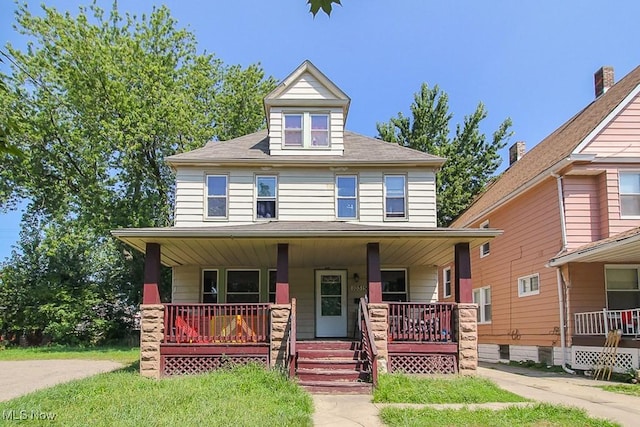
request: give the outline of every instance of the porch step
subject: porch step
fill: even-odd
[[[359,355],[359,350],[327,349],[301,349],[297,348],[298,358],[313,359],[328,359],[332,358],[345,359],[350,359],[355,360]]]
[[[366,382],[324,381],[299,381],[299,384],[311,393],[318,394],[371,394],[372,390],[372,384]]]
[[[324,359],[312,358],[298,358],[297,365],[299,369],[329,369],[333,368],[340,369],[362,369],[364,362],[360,360],[333,358]]]
[[[356,341],[342,340],[305,340],[301,341],[297,341],[296,346],[298,350],[330,350],[328,349],[337,350],[355,350],[359,349],[360,344]]]
[[[370,378],[368,372],[356,369],[339,369],[335,368],[323,369],[315,369],[297,368],[297,377],[305,381],[344,381],[342,382],[366,381]]]

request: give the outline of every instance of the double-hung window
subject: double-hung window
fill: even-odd
[[[256,303],[260,302],[260,274],[259,270],[227,270],[226,295],[226,303]]]
[[[323,113],[316,113],[304,112],[302,113],[286,113],[283,115],[284,125],[284,133],[283,144],[285,148],[326,148],[330,146],[330,118],[329,114]]]
[[[385,175],[384,177],[385,219],[403,219],[407,218],[406,205],[406,175]]]
[[[489,255],[490,253],[490,244],[491,243],[487,242],[480,246],[480,257],[484,257]],[[487,229],[489,228],[489,221],[487,220],[480,225],[480,228]]]
[[[303,114],[286,114],[284,117],[284,125],[285,129],[284,134],[284,147],[302,147],[303,143]]]
[[[358,191],[357,175],[341,175],[336,177],[336,217],[339,219],[353,219],[357,218],[358,212],[357,200],[358,196]]]
[[[491,291],[490,287],[481,287],[473,290],[473,303],[478,304],[477,319],[478,323],[491,323]]]
[[[311,147],[329,147],[329,116],[325,114],[310,114],[311,130]]]
[[[388,302],[404,302],[408,301],[407,296],[407,291],[406,270],[381,270],[382,292],[382,300]]]
[[[640,172],[619,172],[619,186],[620,208],[620,213],[622,217],[640,217]]]
[[[273,219],[277,218],[277,176],[256,176],[256,185],[255,189],[256,199],[256,219]]]
[[[442,289],[443,295],[443,297],[450,297],[451,295],[451,268],[448,267],[443,269],[442,273],[443,291]]]
[[[610,310],[626,310],[640,307],[640,265],[607,265],[605,268],[605,273],[607,292],[607,308]]]
[[[225,175],[206,175],[207,196],[206,217],[211,218],[220,219],[227,218],[228,212],[228,177]]]
[[[218,270],[202,270],[202,303],[217,303],[218,297]]]
[[[540,285],[539,280],[539,276],[537,273],[535,274],[519,278],[518,281],[518,293],[520,297],[539,294],[539,287]]]

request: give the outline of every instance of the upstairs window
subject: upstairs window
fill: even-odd
[[[353,175],[336,176],[336,217],[339,219],[352,219],[356,218],[358,213],[357,208],[357,176]]]
[[[257,270],[227,270],[227,282],[226,303],[256,303],[260,302],[260,272]]]
[[[225,175],[206,175],[207,197],[206,217],[219,219],[223,218],[227,218],[228,206],[228,177]]]
[[[619,192],[621,217],[640,217],[640,172],[619,172]]]
[[[407,294],[406,270],[381,270],[382,292],[382,299],[386,302],[404,302],[408,301]]]
[[[447,268],[443,269],[443,274],[442,272],[443,280],[443,297],[450,297],[451,295],[451,268]]]
[[[537,274],[519,278],[518,281],[518,293],[520,297],[539,294],[539,275]]]
[[[256,218],[261,219],[273,219],[277,218],[277,176],[256,176],[256,186],[255,190],[256,198]]]
[[[385,216],[386,219],[403,219],[407,218],[406,209],[406,177],[403,175],[385,175],[384,178]]]
[[[202,303],[217,303],[218,287],[218,270],[202,270]]]
[[[330,147],[330,118],[329,114],[303,112],[305,113],[288,113],[284,114],[284,131],[283,144],[285,148],[326,148]]]
[[[480,257],[484,257],[489,255],[490,253],[490,244],[491,243],[487,242],[480,246]],[[489,228],[489,221],[487,220],[480,225],[480,228],[487,229]]]

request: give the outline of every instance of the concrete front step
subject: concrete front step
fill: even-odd
[[[332,381],[299,381],[299,384],[311,393],[318,394],[371,394],[372,390],[372,386],[370,383],[362,382]]]
[[[349,382],[368,381],[370,376],[369,372],[352,369],[337,369],[333,368],[329,369],[302,369],[298,368],[296,372],[297,377],[302,381],[320,381]]]

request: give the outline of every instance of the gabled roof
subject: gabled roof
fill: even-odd
[[[620,233],[605,239],[589,243],[569,252],[562,252],[549,261],[549,266],[553,267],[565,264],[571,262],[637,262],[640,252],[640,226]]]
[[[640,84],[640,66],[632,71],[606,92],[592,102],[539,143],[508,169],[491,184],[485,190],[466,211],[461,214],[451,225],[457,227],[466,226],[478,220],[484,215],[516,195],[540,178],[551,172],[569,158],[574,151],[601,123],[607,119],[610,115]]]
[[[348,131],[344,131],[344,154],[320,156],[310,155],[289,155],[269,156],[269,138],[266,131],[261,131],[226,141],[210,141],[205,147],[191,151],[167,157],[166,161],[171,165],[206,164],[300,164],[319,165],[351,164],[366,165],[404,165],[417,164],[438,167],[444,163],[445,159],[426,153]]]

